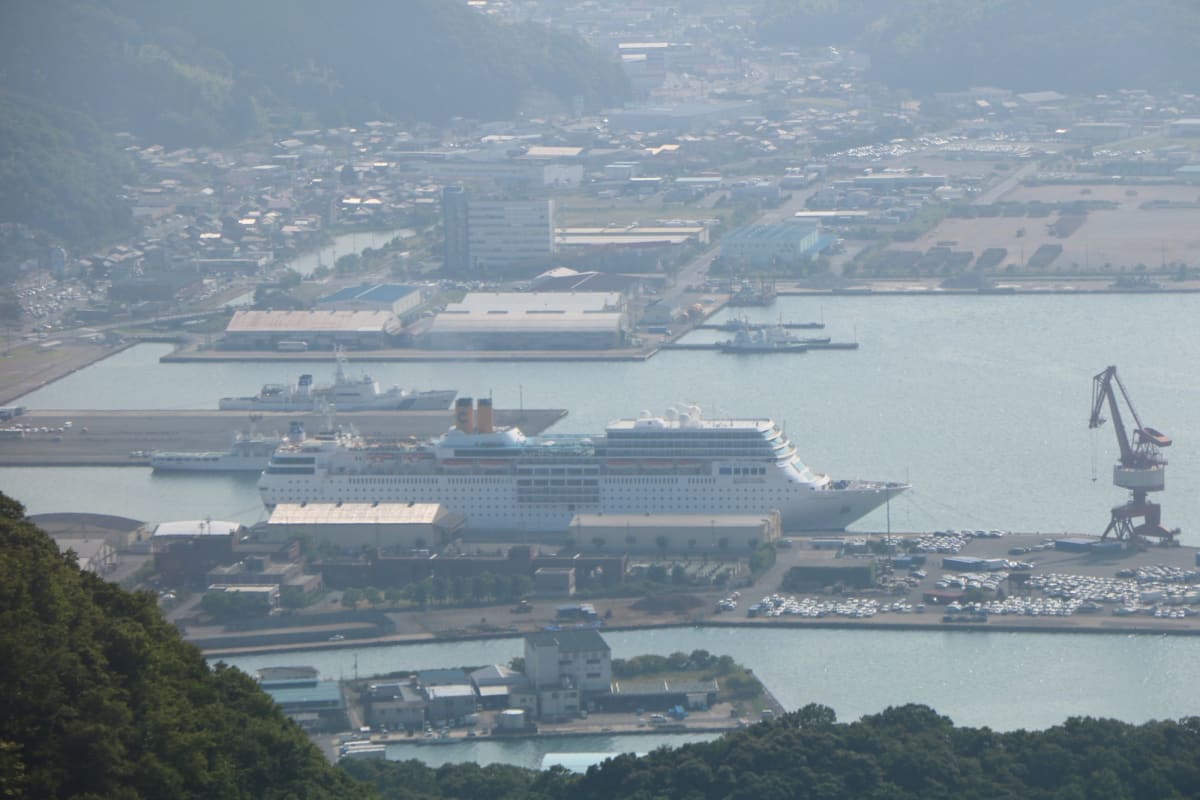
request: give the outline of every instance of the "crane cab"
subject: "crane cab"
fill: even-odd
[[[1137,430],[1138,437],[1143,441],[1148,442],[1159,448],[1171,447],[1172,441],[1170,437],[1155,429],[1148,427],[1142,427]]]

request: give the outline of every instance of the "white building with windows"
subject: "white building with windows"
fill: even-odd
[[[533,689],[540,691],[570,688],[578,689],[581,695],[608,693],[611,689],[612,676],[611,663],[611,649],[597,631],[590,629],[576,630],[542,631],[531,634],[525,638],[524,653],[525,674]]]
[[[472,197],[468,200],[467,215],[467,231],[470,273],[477,274],[492,269],[506,269],[548,263],[555,250],[555,208],[553,200],[485,200]]]

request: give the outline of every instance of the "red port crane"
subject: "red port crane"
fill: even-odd
[[[1138,546],[1151,537],[1163,544],[1174,544],[1180,529],[1169,530],[1161,524],[1161,506],[1148,500],[1148,493],[1164,491],[1166,459],[1161,451],[1172,444],[1172,439],[1159,431],[1143,425],[1113,365],[1093,377],[1092,405],[1089,428],[1098,428],[1106,421],[1102,414],[1107,403],[1120,451],[1120,459],[1113,469],[1113,484],[1131,492],[1131,498],[1123,505],[1112,508],[1110,521],[1102,536],[1105,540],[1111,535],[1118,539]],[[1114,386],[1124,401],[1134,424],[1131,437],[1127,432]]]

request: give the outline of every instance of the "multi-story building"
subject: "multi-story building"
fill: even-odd
[[[461,186],[448,186],[443,189],[442,202],[444,237],[443,261],[448,272],[458,275],[481,276],[492,270],[505,270],[517,267],[548,265],[555,250],[555,207],[552,199],[529,200],[482,199],[471,197]]]
[[[554,201],[550,199],[534,200],[493,200],[471,199],[467,205],[469,254],[472,272],[547,264],[554,252],[555,212]]]
[[[442,193],[442,205],[444,240],[443,263],[445,269],[449,274],[466,275],[470,268],[470,257],[468,233],[468,195],[462,186],[445,186]]]
[[[525,674],[535,690],[570,688],[578,689],[582,696],[610,692],[612,679],[611,649],[597,631],[589,629],[579,630],[543,631],[527,635],[524,646]]]

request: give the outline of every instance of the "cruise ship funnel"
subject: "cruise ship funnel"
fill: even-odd
[[[474,433],[474,418],[473,399],[468,397],[460,397],[455,402],[455,427],[464,433]]]
[[[481,398],[477,401],[476,418],[476,432],[482,434],[489,434],[494,432],[494,426],[493,407],[491,398]]]

